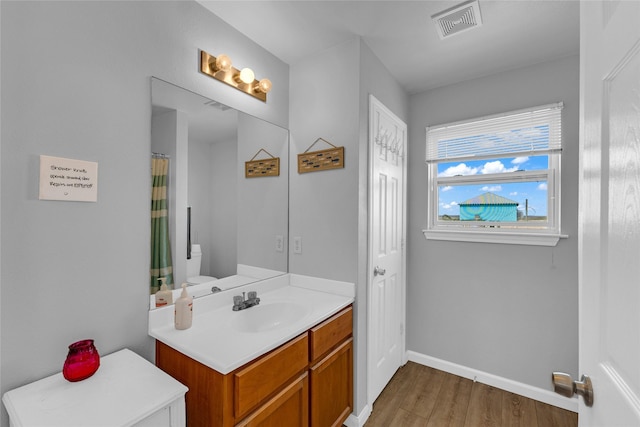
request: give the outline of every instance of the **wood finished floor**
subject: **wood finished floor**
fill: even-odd
[[[533,427],[577,427],[579,421],[577,414],[486,385],[411,362],[399,369],[374,404],[372,413],[364,427],[495,427],[506,426]]]

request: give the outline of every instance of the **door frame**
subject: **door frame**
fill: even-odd
[[[367,139],[368,165],[368,198],[367,255],[367,333],[367,404],[370,412],[372,410],[374,401],[371,395],[370,379],[373,365],[371,356],[372,352],[372,332],[371,288],[373,280],[373,251],[372,247],[373,221],[373,172],[374,158],[372,154],[375,147],[373,104],[386,113],[404,123],[401,119],[376,98],[373,94],[369,94],[368,103],[368,135]],[[402,202],[401,273],[402,277],[400,282],[401,296],[400,316],[401,324],[400,350],[401,358],[401,366],[407,363],[408,357],[406,349],[406,297],[407,293],[406,266],[407,197],[407,150],[408,140],[406,129],[402,160],[403,167]]]

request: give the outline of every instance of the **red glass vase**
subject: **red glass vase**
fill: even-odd
[[[94,345],[94,340],[90,339],[86,339],[69,345],[69,351],[63,367],[63,374],[64,378],[71,382],[75,382],[83,380],[93,375],[98,369],[100,365],[100,357],[98,352]]]

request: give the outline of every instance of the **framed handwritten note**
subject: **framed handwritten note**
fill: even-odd
[[[63,158],[40,155],[40,177],[39,200],[55,200],[72,201],[97,202],[97,181],[98,163],[94,162]]]

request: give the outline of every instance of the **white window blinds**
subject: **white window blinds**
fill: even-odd
[[[426,162],[436,162],[451,159],[460,160],[470,158],[482,158],[508,155],[537,154],[548,153],[561,150],[562,137],[561,118],[563,102],[547,105],[507,113],[431,127],[427,128]]]

